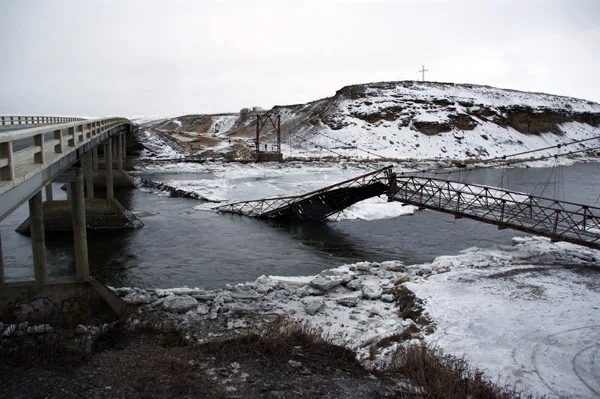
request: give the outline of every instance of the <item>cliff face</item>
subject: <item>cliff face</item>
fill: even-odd
[[[429,135],[456,130],[466,131],[473,130],[478,123],[490,122],[503,127],[510,127],[524,134],[537,134],[547,132],[561,134],[560,124],[567,122],[580,122],[595,126],[600,125],[600,105],[588,101],[536,93],[528,93],[482,86],[407,81],[409,82],[387,82],[343,87],[331,101],[340,105],[335,112],[324,115],[324,123],[335,131],[351,124],[350,118],[356,118],[371,124],[376,124],[382,121],[397,122],[399,128],[412,126],[419,132]]]
[[[600,104],[578,99],[539,93],[530,93],[476,85],[407,81],[374,83],[348,86],[336,92],[334,96],[305,104],[274,107],[270,112],[281,117],[283,151],[294,156],[310,156],[339,155],[362,158],[378,155],[389,158],[446,159],[484,158],[550,146],[557,143],[600,136]],[[238,114],[206,115],[190,115],[166,122],[158,127],[179,135],[178,140],[188,141],[187,146],[194,150],[209,149],[225,141],[251,147],[256,131],[256,113],[245,112]],[[268,123],[261,133],[261,143],[275,143],[275,131]],[[584,142],[577,150],[595,149],[600,147],[600,139]]]
[[[332,97],[294,108],[276,107],[273,111],[287,111],[287,117],[283,126],[285,133],[325,146],[342,147],[333,144],[342,142],[356,147],[382,152],[391,157],[444,158],[460,158],[481,157],[514,150],[531,149],[569,138],[575,139],[600,135],[600,105],[589,101],[540,93],[530,93],[475,85],[425,82],[404,81],[376,83],[348,86],[341,89]]]

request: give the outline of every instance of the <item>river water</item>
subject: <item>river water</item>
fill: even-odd
[[[92,276],[111,286],[159,287],[163,288],[184,286],[210,288],[254,280],[261,275],[313,275],[324,269],[347,263],[366,261],[402,260],[407,264],[426,263],[441,255],[452,255],[472,246],[487,248],[497,245],[510,245],[512,237],[526,234],[509,230],[499,230],[494,226],[430,211],[418,211],[414,215],[378,220],[349,220],[312,224],[279,223],[195,209],[202,201],[169,197],[145,190],[116,190],[116,197],[145,223],[145,227],[131,231],[88,232],[88,245]],[[483,169],[454,175],[453,179],[494,186],[592,205],[597,204],[600,194],[600,163],[582,163],[558,168]],[[27,207],[23,206],[0,224],[7,281],[33,279],[30,239],[19,235],[13,231],[28,215]],[[48,234],[46,239],[50,279],[74,276],[72,234]],[[286,185],[304,189],[306,180],[318,188],[344,179],[330,167],[313,166],[303,175],[290,176],[283,165],[284,170],[266,185],[275,192],[285,190]],[[222,181],[208,169],[195,172],[144,172],[142,176],[161,181]],[[257,179],[240,177],[236,183],[238,196],[254,184]],[[65,197],[56,183],[53,188],[56,200]],[[253,199],[275,194],[263,189],[262,195]]]

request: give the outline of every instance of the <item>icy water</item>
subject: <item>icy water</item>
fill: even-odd
[[[510,245],[512,237],[525,234],[509,230],[499,230],[494,226],[429,211],[417,212],[413,215],[379,220],[346,220],[316,224],[281,224],[244,217],[194,209],[200,201],[162,196],[155,193],[135,189],[117,191],[116,197],[145,223],[145,227],[134,231],[88,232],[91,272],[98,280],[112,286],[163,287],[194,286],[208,288],[255,280],[259,275],[311,275],[330,267],[362,261],[402,260],[407,264],[430,262],[437,256],[457,254],[461,250],[474,246],[488,248],[494,245]],[[506,188],[581,203],[596,204],[600,195],[600,164],[587,163],[560,168],[558,178],[553,168],[539,168],[500,170],[488,169],[454,175],[454,179],[496,186],[502,185]],[[7,280],[32,279],[30,239],[14,233],[14,229],[27,217],[27,207],[22,207],[0,224]],[[74,275],[71,234],[48,234],[47,241],[49,271],[51,279]],[[175,173],[145,174],[160,181],[211,179],[211,173]],[[55,197],[65,196],[55,184]],[[321,180],[317,167],[313,179]],[[330,179],[323,186],[337,182]]]

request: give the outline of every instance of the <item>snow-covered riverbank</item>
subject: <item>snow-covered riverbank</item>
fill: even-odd
[[[424,340],[458,356],[464,355],[472,365],[481,369],[492,379],[551,397],[593,398],[599,392],[597,358],[600,348],[600,287],[596,282],[600,252],[564,243],[550,243],[547,239],[535,238],[515,238],[513,247],[471,248],[456,256],[442,256],[427,264],[404,265],[400,262],[362,263],[340,266],[325,270],[318,275],[301,277],[259,276],[254,282],[210,290],[188,287],[169,289],[142,290],[134,288],[115,289],[127,302],[140,305],[140,313],[155,312],[192,330],[206,319],[225,318],[228,329],[243,329],[249,325],[249,318],[258,315],[276,314],[296,318],[320,328],[332,342],[355,349],[360,359],[369,363],[374,359],[384,362],[401,342],[416,339]],[[402,287],[408,287],[418,298],[411,298]]]

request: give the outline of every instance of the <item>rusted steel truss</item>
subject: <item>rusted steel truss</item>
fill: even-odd
[[[275,218],[292,219],[305,221],[312,220],[321,220],[344,209],[353,204],[362,200],[387,193],[389,186],[389,182],[393,174],[390,166],[324,188],[301,195],[270,198],[235,203],[217,207],[217,211],[234,213],[263,218]]]
[[[438,179],[407,176],[396,178],[389,191],[389,200],[418,206],[423,209],[429,209],[452,214],[458,218],[463,217],[497,225],[501,228],[509,228],[550,238],[554,241],[565,241],[600,250],[600,208],[534,196],[506,190],[479,185],[462,183]]]

